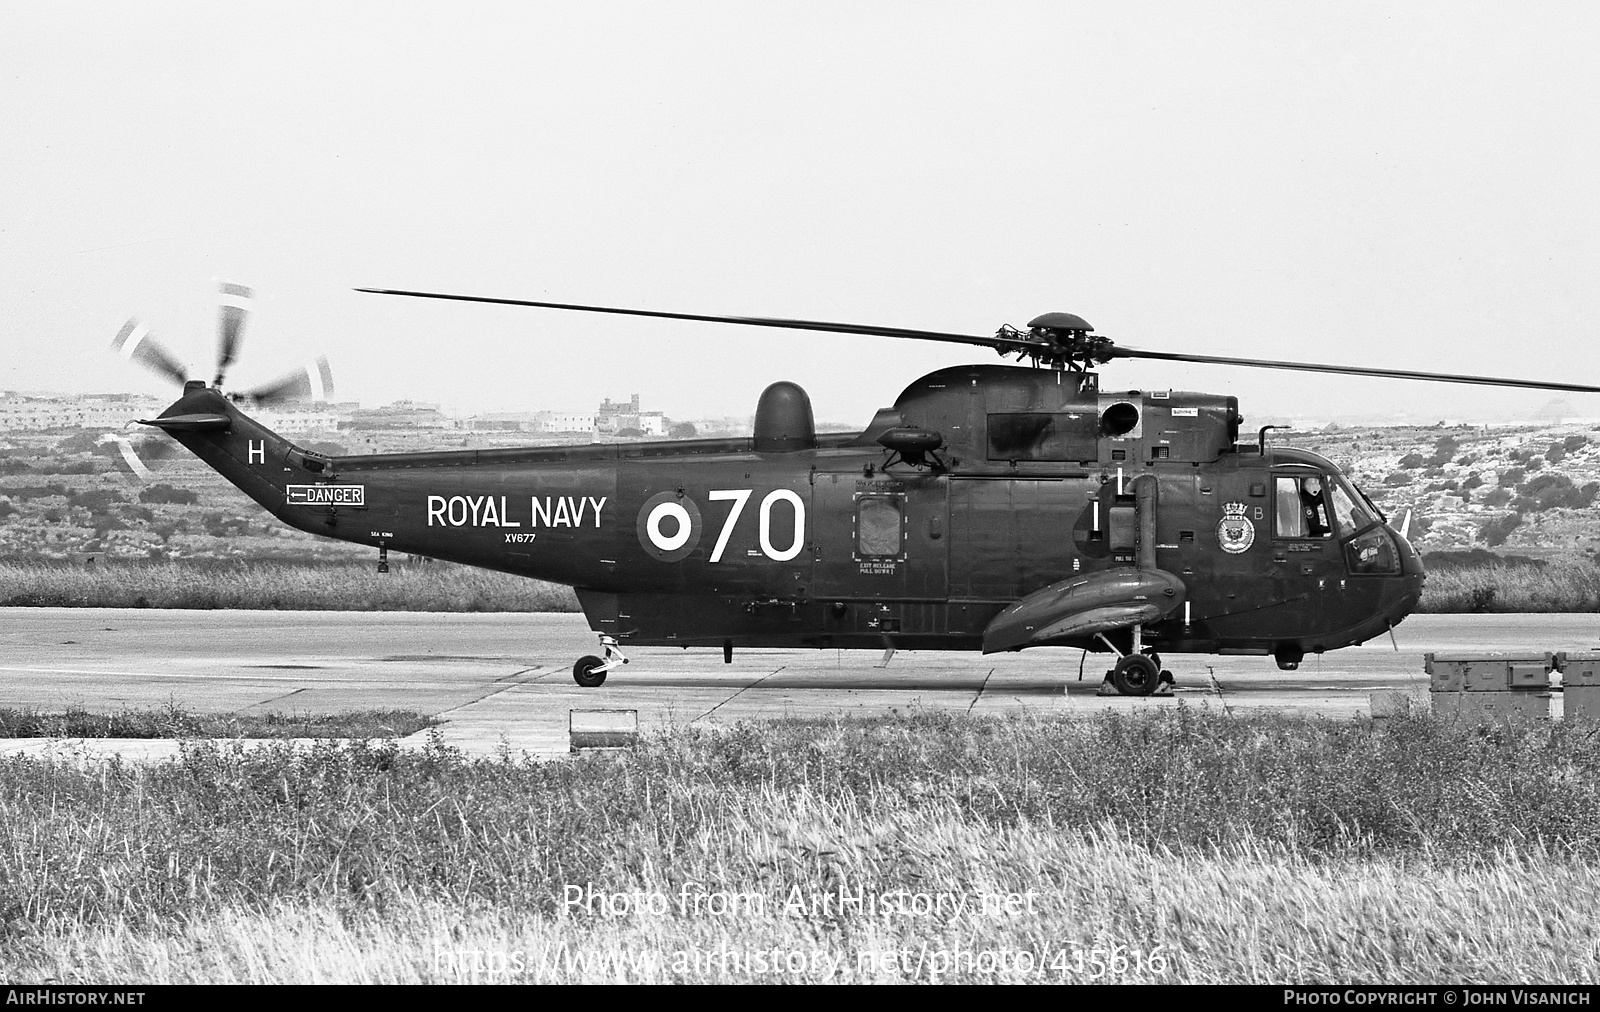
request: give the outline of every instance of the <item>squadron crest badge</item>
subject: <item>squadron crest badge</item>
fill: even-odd
[[[1225,553],[1240,554],[1249,549],[1254,542],[1255,534],[1254,525],[1246,518],[1246,505],[1241,502],[1224,503],[1224,518],[1218,523],[1217,533],[1220,546]]]

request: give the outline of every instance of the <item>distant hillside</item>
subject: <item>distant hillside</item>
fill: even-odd
[[[1323,454],[1340,466],[1396,521],[1413,509],[1410,538],[1424,553],[1463,552],[1478,549],[1545,560],[1593,556],[1600,546],[1600,431],[1586,425],[1554,424],[1516,427],[1335,428],[1309,433],[1274,434],[1274,441],[1289,443]]]
[[[1482,552],[1540,560],[1588,558],[1600,550],[1600,431],[1581,424],[1551,424],[1512,428],[1446,427],[1353,427],[1273,434],[1273,441],[1301,446],[1325,455],[1339,465],[1395,520],[1414,509],[1410,532],[1414,544],[1446,565],[1470,564],[1484,556],[1438,554]],[[118,471],[108,448],[96,443],[101,430],[0,433],[0,556],[71,558],[94,552],[122,558],[205,558],[296,559],[371,558],[372,549],[322,539],[286,528],[181,448],[157,463],[156,486],[135,484]],[[440,449],[529,442],[525,433],[425,433],[411,430],[334,432],[304,442],[327,452],[376,452],[404,449]]]

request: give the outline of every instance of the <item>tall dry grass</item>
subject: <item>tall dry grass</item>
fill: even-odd
[[[579,606],[570,588],[470,567],[442,564],[396,566],[392,572],[379,575],[371,564],[267,562],[240,564],[148,563],[111,563],[88,568],[60,563],[0,561],[0,606],[210,608],[320,610],[575,612]],[[1429,573],[1419,611],[1425,613],[1510,612],[1600,612],[1600,564],[1573,562],[1548,565],[1435,570]]]
[[[485,612],[578,611],[576,599],[570,588],[476,568],[444,564],[404,565],[380,575],[373,565],[272,563],[229,565],[197,565],[177,563],[104,564],[91,567],[29,562],[4,562],[0,564],[0,606],[111,607],[200,609],[349,610]]]
[[[1534,612],[1587,613],[1600,611],[1600,565],[1587,561],[1549,563],[1544,566],[1500,566],[1434,570],[1428,573],[1419,612],[1429,613],[1467,613],[1480,612],[1523,613]]]
[[[827,955],[823,967],[808,959],[802,979],[932,979],[941,952],[946,979],[1025,979],[1014,954],[1031,951],[1044,979],[1082,979],[1076,956],[1119,945],[1129,964],[1117,980],[1594,980],[1600,895],[1600,744],[1564,729],[1473,731],[1421,719],[1382,723],[1224,717],[1182,709],[1081,721],[924,715],[878,721],[801,721],[660,734],[629,755],[546,764],[466,759],[441,746],[414,753],[372,746],[193,748],[167,764],[76,766],[20,759],[0,763],[0,972],[6,979],[273,980],[452,980],[465,952],[521,952],[525,981],[543,953],[547,979],[789,979],[744,967],[671,965],[676,953],[777,948]],[[960,896],[1031,894],[1034,909],[940,916],[784,907],[797,887],[802,898],[852,891]],[[567,885],[641,895],[723,891],[763,897],[761,909],[613,916],[567,909]],[[1012,953],[1011,969],[959,963],[959,953]],[[892,948],[912,956],[891,966],[862,959]],[[590,962],[594,954],[616,953],[623,965]]]
[[[1591,982],[1600,977],[1595,924],[1600,916],[1600,873],[1572,862],[1509,854],[1473,868],[1395,859],[1316,861],[1281,847],[1240,845],[1199,853],[1142,845],[1114,831],[1061,830],[1046,824],[986,825],[959,818],[944,805],[906,815],[889,826],[812,792],[767,800],[729,815],[727,831],[683,859],[721,863],[716,874],[736,878],[757,861],[774,862],[806,885],[825,878],[880,883],[887,862],[903,881],[917,862],[913,887],[929,893],[1035,893],[1035,915],[948,920],[851,916],[829,920],[784,916],[781,906],[734,918],[564,918],[514,910],[465,909],[445,899],[406,897],[381,914],[351,915],[329,902],[254,908],[237,905],[186,915],[155,929],[117,920],[80,930],[56,923],[4,961],[9,980],[116,980],[161,983],[539,983],[825,981],[1243,983]],[[644,864],[628,886],[677,897],[681,882],[670,870]],[[811,840],[871,840],[833,856],[825,870],[809,866]],[[883,862],[883,849],[902,849],[908,856]],[[1117,954],[1129,965],[1114,973]],[[791,952],[805,959],[791,970]]]
[[[68,706],[62,713],[0,706],[0,738],[218,739],[223,738],[402,738],[438,724],[442,721],[413,711],[388,709],[319,714],[306,712],[220,713],[194,713],[173,704],[158,708],[126,709],[109,713],[92,713],[82,706]]]

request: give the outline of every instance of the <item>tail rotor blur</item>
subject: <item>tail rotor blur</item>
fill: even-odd
[[[110,456],[118,471],[138,483],[146,483],[152,480],[153,475],[135,450],[130,439],[117,434],[107,433],[100,438],[99,443],[111,450]]]
[[[187,381],[187,371],[151,334],[147,326],[134,317],[123,326],[112,343],[112,350],[125,360],[135,363],[183,386]]]
[[[97,441],[101,453],[108,457],[117,471],[135,485],[145,485],[154,481],[156,465],[173,455],[175,444],[165,436],[133,438],[117,433],[105,433]]]
[[[247,400],[255,404],[269,406],[287,402],[323,402],[331,400],[333,395],[333,382],[330,368],[326,359],[320,356],[299,369],[271,382],[232,396],[237,400]]]
[[[227,393],[231,400],[265,406],[307,401],[327,401],[333,398],[333,379],[326,358],[318,357],[301,368],[277,379],[245,391]],[[247,286],[224,282],[220,286],[216,369],[211,387],[222,392],[229,368],[239,359],[244,330],[254,293]],[[115,353],[181,386],[191,382],[187,369],[151,335],[148,327],[136,319],[129,319],[111,344]]]
[[[227,368],[236,360],[244,324],[247,317],[253,293],[251,289],[241,285],[224,282],[219,287],[220,296],[217,365],[213,387],[222,388]]]

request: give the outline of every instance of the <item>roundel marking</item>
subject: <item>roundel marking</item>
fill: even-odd
[[[698,547],[703,528],[701,515],[693,500],[674,491],[667,491],[653,496],[642,505],[638,515],[636,527],[639,544],[649,556],[663,562],[675,562],[687,557]]]
[[[665,502],[657,505],[652,509],[646,521],[646,532],[652,544],[661,551],[670,553],[682,548],[689,540],[693,533],[693,520],[685,508],[675,502]],[[669,520],[676,528],[675,533],[669,535],[665,534],[663,524]]]

